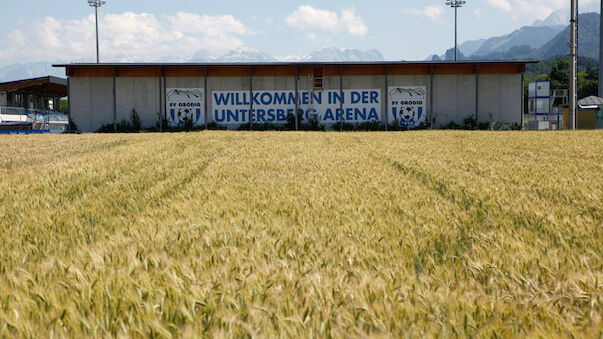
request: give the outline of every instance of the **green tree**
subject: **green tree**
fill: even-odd
[[[588,66],[585,71],[578,73],[578,97],[581,99],[593,95],[598,95],[598,70]]]
[[[553,63],[550,75],[551,85],[552,89],[569,89],[569,62],[566,58],[561,60],[558,60]]]

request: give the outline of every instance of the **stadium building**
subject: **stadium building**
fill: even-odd
[[[70,114],[79,129],[85,132],[94,132],[107,125],[116,125],[121,121],[130,119],[132,110],[136,111],[144,127],[182,126],[188,124],[201,126],[213,123],[233,129],[250,122],[284,124],[293,119],[297,126],[315,119],[329,128],[339,122],[358,124],[366,122],[378,122],[384,125],[397,124],[413,127],[424,125],[438,127],[454,122],[461,125],[468,116],[479,122],[500,121],[507,124],[523,122],[523,74],[528,61],[408,62],[331,62],[309,63],[210,63],[188,64],[65,64],[53,66],[65,68],[68,79]]]

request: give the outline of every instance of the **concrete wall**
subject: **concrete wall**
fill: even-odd
[[[118,122],[123,120],[130,121],[133,108],[140,117],[143,128],[156,127],[160,115],[160,79],[147,77],[143,78],[122,78],[118,77],[116,80],[116,113]]]
[[[435,126],[445,125],[452,121],[460,125],[467,116],[475,117],[478,108],[477,116],[479,121],[501,120],[509,123],[521,121],[521,74],[503,75],[480,75],[478,80],[475,75],[433,75],[433,89],[428,75],[388,76],[388,87],[397,86],[425,86],[427,90],[427,99],[425,105],[427,117],[433,113]],[[71,117],[82,131],[91,132],[98,130],[103,124],[113,124],[113,78],[87,78],[71,77],[70,83]],[[130,111],[135,108],[141,119],[143,127],[155,127],[159,121],[159,112],[165,112],[162,86],[159,78],[125,78],[117,77],[116,82],[116,108],[117,122],[130,119]],[[241,77],[208,77],[206,90],[207,104],[206,121],[213,122],[212,91],[249,91],[250,85],[248,76]],[[381,109],[382,123],[388,122],[386,95],[387,90],[384,76],[343,76],[343,89],[381,89]],[[295,77],[253,77],[253,90],[295,90]],[[166,77],[165,88],[204,88],[205,77]],[[340,82],[339,76],[324,76],[323,81],[323,90],[339,90]],[[312,85],[304,75],[299,78],[299,91],[306,90]],[[476,103],[476,89],[479,95]]]

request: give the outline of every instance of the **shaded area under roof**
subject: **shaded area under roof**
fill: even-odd
[[[5,92],[17,94],[33,94],[48,97],[64,97],[68,96],[68,91],[67,80],[62,78],[51,76],[43,77],[0,83],[0,92]]]

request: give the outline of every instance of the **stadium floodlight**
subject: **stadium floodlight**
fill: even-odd
[[[446,0],[446,5],[451,7],[454,8],[455,12],[455,43],[454,47],[455,57],[455,61],[458,61],[458,53],[457,32],[457,9],[463,6],[466,2],[465,0]]]
[[[98,8],[105,4],[107,2],[100,0],[88,0],[89,7],[90,6],[95,8],[96,29],[96,51],[97,63],[99,63],[99,44],[98,23]]]

